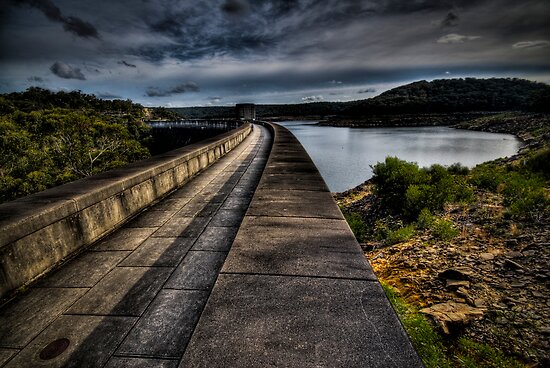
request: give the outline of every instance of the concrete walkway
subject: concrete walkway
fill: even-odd
[[[177,367],[187,345],[247,209],[268,157],[271,144],[271,134],[264,128],[256,125],[254,131],[243,143],[183,187],[143,213],[111,235],[33,286],[30,290],[0,310],[0,366],[17,367]]]
[[[410,368],[423,366],[365,257],[318,171],[303,147],[287,129],[275,125],[273,146],[263,176],[179,367],[377,367],[384,368],[397,367]]]
[[[289,131],[277,125],[266,128],[256,125],[250,136],[236,148],[179,190],[146,211],[120,229],[32,287],[29,291],[0,310],[0,367],[213,367],[423,367],[419,359],[354,237],[315,166],[301,145]]]

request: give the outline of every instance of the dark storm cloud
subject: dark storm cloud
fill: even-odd
[[[68,79],[73,79],[84,80],[86,79],[84,75],[79,68],[73,67],[65,63],[57,61],[50,67],[51,72],[61,78]]]
[[[454,27],[458,25],[459,21],[459,16],[452,12],[449,12],[446,16],[441,22],[441,26],[445,28],[446,27]]]
[[[367,89],[362,89],[356,92],[359,94],[371,93],[375,93],[376,91],[376,89],[372,88],[365,88]]]
[[[33,82],[40,83],[44,82],[44,79],[40,77],[36,76],[32,76],[27,79],[29,82]]]
[[[126,66],[132,68],[136,68],[138,67],[134,64],[129,63],[124,60],[122,60],[118,62],[118,64]]]
[[[445,77],[448,70],[454,76],[507,74],[511,76],[546,75],[550,66],[550,22],[546,19],[550,9],[549,0],[418,0],[215,0],[193,1],[169,0],[97,0],[93,3],[68,0],[7,0],[24,6],[0,7],[0,16],[4,15],[0,37],[2,49],[10,51],[0,55],[0,84],[21,88],[27,87],[29,75],[44,76],[43,71],[48,68],[59,77],[80,80],[88,78],[87,92],[108,91],[143,102],[196,103],[203,104],[218,101],[208,96],[224,96],[223,103],[234,102],[242,96],[256,96],[263,100],[290,98],[289,102],[300,102],[302,98],[314,100],[320,96],[331,98],[337,91],[343,99],[365,97],[372,87],[381,93],[389,82],[396,85],[404,81]],[[78,37],[59,37],[59,23],[69,32],[87,38],[101,37],[98,41],[84,42]],[[47,87],[58,88],[70,84],[54,77],[42,83]],[[190,80],[198,82],[194,85],[177,82]],[[73,67],[60,61],[72,62]]]
[[[175,86],[166,88],[154,87],[149,87],[146,91],[146,95],[149,97],[165,97],[170,96],[176,94],[181,94],[189,92],[199,92],[200,88],[196,83],[192,82],[187,82]]]
[[[57,22],[62,24],[65,30],[83,38],[99,38],[99,34],[96,28],[91,24],[77,17],[71,16],[64,16],[59,8],[52,2],[48,0],[16,0],[15,4],[25,4],[41,11],[46,17],[52,21]]]
[[[250,7],[249,3],[243,0],[227,0],[222,4],[221,8],[223,11],[231,15],[243,16],[243,15],[247,14],[250,9]]]

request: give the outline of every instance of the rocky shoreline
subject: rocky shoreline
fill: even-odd
[[[486,344],[518,358],[530,367],[550,367],[550,293],[550,223],[548,218],[541,217],[536,221],[523,221],[513,220],[504,215],[505,211],[503,197],[497,193],[476,189],[474,202],[468,205],[449,205],[437,216],[450,220],[459,231],[457,236],[447,242],[436,239],[427,231],[418,231],[408,240],[389,246],[369,236],[362,245],[366,255],[380,280],[394,287],[405,300],[433,320],[450,346],[461,337],[467,337],[474,341]],[[496,160],[502,165],[512,162],[522,162],[533,150],[548,147],[550,140],[550,120],[548,115],[534,114],[503,114],[478,118],[456,127],[463,129],[515,134],[526,143],[517,155],[506,160]],[[334,196],[344,211],[359,213],[367,227],[375,227],[377,220],[389,216],[373,192],[373,184],[369,180],[355,188]]]

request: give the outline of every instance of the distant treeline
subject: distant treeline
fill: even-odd
[[[514,78],[496,78],[486,79],[466,78],[464,79],[449,79],[435,80],[431,82],[423,81],[416,82],[392,89],[370,99],[347,102],[319,102],[300,104],[276,105],[256,105],[256,113],[258,118],[285,116],[315,116],[322,119],[332,116],[337,116],[343,118],[362,118],[370,115],[393,114],[421,114],[464,112],[493,111],[543,111],[548,112],[550,108],[550,85]],[[221,118],[234,116],[234,107],[202,107],[176,108],[170,109],[187,118]]]

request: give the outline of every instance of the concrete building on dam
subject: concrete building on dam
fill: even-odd
[[[245,103],[241,104],[236,104],[236,116],[238,120],[240,120],[251,121],[256,119],[256,114],[255,105],[250,103]]]

